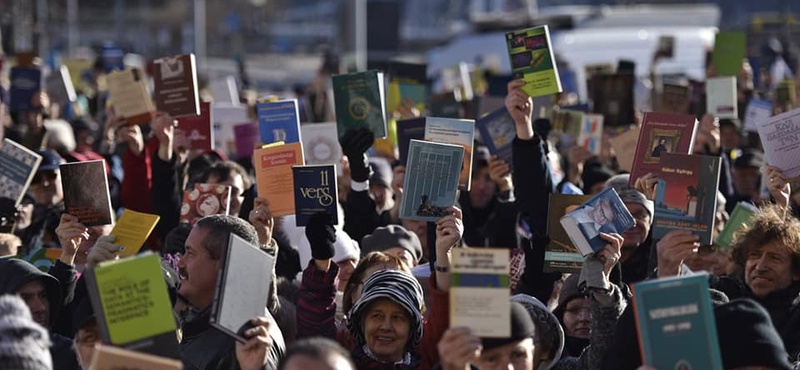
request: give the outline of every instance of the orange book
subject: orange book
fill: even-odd
[[[301,142],[279,145],[270,145],[254,150],[253,159],[256,171],[256,179],[258,196],[268,200],[270,210],[273,216],[281,216],[295,213],[294,190],[292,166],[305,164]]]

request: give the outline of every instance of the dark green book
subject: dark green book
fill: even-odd
[[[349,129],[368,128],[375,134],[375,138],[387,138],[387,123],[385,109],[385,93],[383,72],[372,70],[368,71],[338,75],[332,76],[337,125],[339,137],[343,136]]]
[[[717,245],[724,249],[728,249],[731,247],[735,235],[738,231],[749,228],[750,224],[750,219],[759,211],[756,207],[748,203],[742,202],[737,203],[728,220],[716,240]]]
[[[746,52],[746,36],[744,32],[737,31],[735,32],[720,32],[716,34],[714,49],[712,56],[712,61],[718,76],[737,76],[740,70],[742,62]]]

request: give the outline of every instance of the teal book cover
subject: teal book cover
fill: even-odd
[[[655,211],[652,234],[654,239],[660,239],[671,230],[689,230],[700,237],[699,243],[706,245],[711,245],[715,220],[717,193],[721,163],[720,157],[672,153],[666,152],[661,155],[659,167],[655,201]]]
[[[464,148],[459,145],[453,145],[415,140],[411,140],[406,171],[404,181],[404,194],[402,198],[400,209],[400,218],[421,221],[435,221],[447,214],[446,208],[455,205],[457,192],[464,154]]]
[[[316,213],[323,212],[330,214],[334,224],[338,224],[338,199],[336,169],[334,164],[327,165],[318,165],[292,166],[294,188],[295,204],[296,226],[306,226],[310,217]]]
[[[262,143],[267,144],[274,143],[280,141],[286,143],[301,142],[298,106],[297,101],[293,99],[274,102],[261,102],[257,104],[257,113],[259,124],[259,130]]]
[[[506,33],[506,39],[512,73],[516,79],[523,79],[526,83],[521,89],[532,97],[556,94],[562,91],[561,83],[553,52],[548,25]]]
[[[705,273],[693,275],[644,281],[633,286],[634,297],[633,302],[637,328],[643,363],[659,369],[698,369],[719,370],[723,369],[717,334],[715,319],[709,293],[708,277]]]
[[[476,123],[482,140],[489,150],[492,155],[496,155],[507,163],[512,168],[512,143],[516,135],[516,124],[505,107],[503,107],[477,120]]]
[[[385,93],[383,72],[372,70],[332,76],[337,126],[340,138],[350,129],[368,128],[375,134],[375,138],[387,138],[387,123],[385,109]]]

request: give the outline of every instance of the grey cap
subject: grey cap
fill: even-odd
[[[608,188],[612,188],[616,191],[623,202],[639,204],[646,208],[650,215],[650,219],[652,224],[654,213],[654,202],[646,198],[645,195],[640,192],[633,187],[629,183],[630,174],[620,174],[612,177],[607,181],[605,187]]]

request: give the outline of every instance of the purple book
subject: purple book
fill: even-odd
[[[253,122],[245,123],[234,126],[234,130],[236,150],[236,154],[238,158],[246,158],[252,156],[253,151],[260,139],[259,134],[259,128],[257,123]]]

